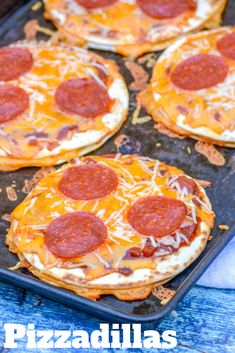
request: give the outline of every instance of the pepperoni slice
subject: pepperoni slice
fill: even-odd
[[[7,85],[3,85],[1,86],[0,87],[0,123],[4,123],[15,118],[21,114],[28,108],[29,104],[29,97],[27,93],[22,89],[18,87]]]
[[[55,100],[60,110],[72,114],[77,114],[83,117],[91,118],[95,118],[99,115],[109,112],[110,106],[111,101],[106,89],[102,86],[95,80],[90,78],[78,78],[74,79],[71,79],[62,83],[57,89],[55,95]]]
[[[84,165],[72,167],[65,170],[63,176],[58,185],[59,190],[66,196],[73,199],[78,200],[86,200],[97,199],[102,198],[114,191],[117,187],[118,183],[118,178],[115,172],[111,169],[101,164],[91,162]]]
[[[232,33],[228,34],[223,37],[218,41],[217,46],[218,49],[222,55],[230,59],[235,60],[235,33]]]
[[[162,19],[174,18],[186,11],[195,9],[195,5],[194,1],[186,0],[137,0],[137,3],[141,10],[146,14],[151,17]]]
[[[104,7],[109,6],[115,3],[118,0],[76,0],[77,3],[82,6],[88,9],[92,9]]]
[[[70,258],[79,257],[97,249],[99,247],[104,243],[107,235],[106,227],[100,219],[91,213],[87,212],[73,212],[73,213],[62,215],[50,223],[45,232],[45,243],[50,252],[56,256],[63,258]]]
[[[182,89],[187,90],[198,90],[207,88],[212,87],[224,81],[228,73],[228,68],[223,59],[218,56],[206,54],[197,54],[185,60],[178,64],[174,70],[171,75],[171,80],[173,84]]]
[[[137,231],[141,234],[149,236],[151,235],[159,237],[160,236],[164,236],[170,234],[174,231],[180,226],[184,219],[187,213],[187,210],[185,205],[182,201],[175,199],[162,196],[149,196],[139,199],[129,210],[127,216],[129,224]]]
[[[194,194],[196,190],[196,184],[193,179],[187,178],[187,177],[182,175],[177,178],[176,181],[179,185],[181,190],[186,189],[188,194]]]
[[[0,81],[7,81],[17,79],[23,74],[27,72],[31,69],[33,62],[32,56],[30,52],[26,49],[11,47],[5,47],[0,49]]]

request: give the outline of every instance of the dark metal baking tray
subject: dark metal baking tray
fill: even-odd
[[[57,287],[45,283],[35,278],[25,268],[14,272],[7,269],[17,263],[17,257],[9,252],[4,243],[7,230],[9,223],[0,218],[0,229],[1,235],[0,242],[0,279],[17,286],[32,290],[41,295],[108,320],[114,321],[152,323],[158,322],[175,307],[233,236],[235,232],[234,218],[235,204],[234,196],[235,192],[234,174],[235,170],[235,154],[232,149],[219,148],[226,158],[226,164],[222,167],[217,167],[209,163],[206,158],[196,152],[194,148],[195,141],[191,139],[180,140],[170,138],[157,132],[153,127],[153,121],[140,125],[132,125],[131,117],[136,105],[135,98],[135,93],[130,91],[130,107],[129,118],[117,135],[123,134],[127,136],[124,144],[119,147],[119,152],[128,153],[138,152],[144,155],[159,159],[167,163],[181,168],[187,173],[195,178],[208,180],[212,181],[213,187],[207,190],[217,216],[212,240],[208,244],[202,255],[185,271],[169,282],[166,286],[177,291],[174,296],[164,307],[156,297],[152,295],[143,301],[123,302],[112,296],[104,296],[96,302],[89,300]],[[2,46],[23,38],[23,28],[25,23],[31,19],[37,18],[41,25],[54,29],[53,25],[43,18],[43,7],[33,12],[31,8],[36,1],[29,1],[25,0],[16,10],[11,1],[5,1],[4,21],[0,27],[0,45]],[[25,179],[31,179],[37,168],[26,168],[19,171],[10,173],[0,173],[0,216],[11,213],[15,206],[24,199],[25,195],[22,191]],[[124,58],[113,53],[96,51],[101,55],[116,61],[127,82],[131,82],[132,78],[124,63]],[[235,13],[235,1],[229,1],[224,16],[223,24],[232,24]],[[97,151],[96,154],[114,153],[118,150],[115,144],[116,135]],[[18,197],[17,201],[13,202],[8,200],[6,193],[6,186],[14,185]],[[226,224],[231,228],[226,233],[217,229],[218,224]],[[160,147],[156,147],[156,143],[161,143]],[[191,154],[188,154],[188,146],[191,150]],[[40,39],[45,37],[39,35]]]

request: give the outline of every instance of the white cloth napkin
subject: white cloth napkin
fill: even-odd
[[[221,253],[215,260],[208,269],[199,280],[197,284],[202,286],[218,288],[231,289],[235,289],[235,236]]]

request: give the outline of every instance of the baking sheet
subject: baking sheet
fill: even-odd
[[[213,186],[207,192],[217,217],[214,229],[212,233],[213,238],[208,244],[202,255],[188,268],[165,286],[176,291],[175,296],[163,307],[159,300],[153,295],[142,301],[122,302],[111,296],[104,296],[95,303],[65,290],[48,285],[35,278],[24,268],[13,272],[6,269],[15,265],[18,257],[10,253],[4,244],[5,236],[9,223],[3,219],[25,198],[26,194],[22,191],[26,180],[30,180],[38,169],[34,168],[26,168],[16,172],[8,173],[0,173],[0,254],[0,278],[8,282],[27,289],[31,289],[42,295],[74,307],[113,321],[119,320],[142,322],[155,322],[161,320],[169,311],[173,309],[196,281],[235,233],[234,222],[235,202],[234,198],[235,192],[235,154],[232,149],[219,148],[226,160],[225,166],[219,167],[210,164],[206,158],[196,152],[194,148],[195,141],[191,139],[180,140],[170,138],[157,132],[153,127],[154,123],[152,121],[142,124],[132,125],[132,114],[136,107],[135,92],[130,91],[130,105],[129,118],[117,135],[112,138],[101,148],[95,153],[99,154],[120,152],[124,153],[139,153],[149,157],[159,159],[171,165],[181,168],[188,174],[198,179],[210,180]],[[38,19],[41,26],[54,29],[54,26],[43,18],[43,6],[36,11],[32,11],[32,4],[40,1],[25,1],[19,2],[15,1],[16,7],[12,5],[12,0],[7,0],[1,10],[2,20],[0,18],[0,45],[2,46],[24,38],[23,28],[25,23],[32,19]],[[114,53],[95,51],[100,55],[115,60],[129,85],[133,81],[132,77],[125,65],[125,59]],[[232,24],[235,16],[235,1],[229,1],[224,16],[223,24]],[[8,199],[9,187],[14,188],[17,199],[12,201]],[[225,224],[230,227],[230,231],[224,232],[217,229],[218,224]],[[45,35],[39,35],[38,39],[46,39]],[[147,112],[143,110],[140,116],[145,116]],[[145,67],[150,76],[152,70]],[[160,53],[154,53],[156,58]]]

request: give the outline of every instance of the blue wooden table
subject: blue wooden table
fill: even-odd
[[[231,290],[223,290],[211,289],[195,286],[173,312],[166,317],[156,329],[161,332],[167,329],[177,330],[178,347],[172,350],[160,350],[171,353],[185,352],[192,353],[235,353],[235,291]],[[4,323],[16,323],[23,324],[34,323],[37,329],[51,330],[55,329],[72,330],[85,330],[89,332],[99,328],[100,319],[98,319],[85,313],[77,311],[52,301],[40,297],[28,291],[22,290],[0,282],[0,353],[25,353],[54,352],[58,353],[77,352],[88,352],[88,350],[64,349],[25,350],[25,346],[22,342],[17,349],[3,349],[4,333],[3,327]],[[144,349],[125,349],[127,350],[102,349],[102,353],[125,352],[144,352]],[[97,349],[89,349],[89,352],[97,352]],[[159,350],[147,350],[151,353]]]

